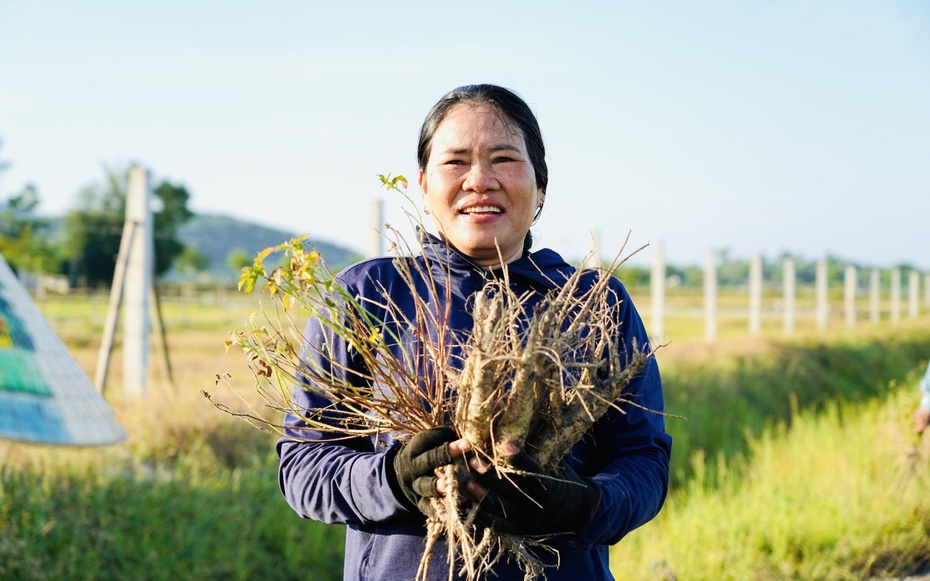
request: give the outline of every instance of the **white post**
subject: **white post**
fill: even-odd
[[[655,244],[654,256],[650,282],[651,286],[652,316],[651,324],[652,330],[652,341],[657,345],[663,343],[665,336],[664,326],[665,308],[665,282],[666,274],[664,254],[664,246],[663,241],[659,240]]]
[[[822,261],[817,264],[815,286],[816,284],[816,325],[818,330],[822,330],[826,329],[829,315],[828,294],[828,271],[826,261]]]
[[[930,273],[925,274],[924,281],[924,301],[925,307],[930,308]]]
[[[147,389],[151,325],[150,293],[153,285],[154,255],[153,221],[150,203],[150,188],[148,171],[139,167],[130,169],[126,206],[126,227],[135,226],[136,230],[129,249],[126,269],[124,302],[126,309],[124,328],[124,392],[130,397],[145,397]]]
[[[857,280],[856,282],[857,272],[856,267],[852,265],[847,265],[845,269],[844,278],[844,304],[846,327],[853,328],[856,323],[856,311],[855,304],[857,289]]]
[[[913,270],[909,271],[908,288],[909,317],[913,319],[917,318],[919,313],[919,276],[917,271]]]
[[[757,255],[750,260],[749,271],[749,333],[752,335],[758,335],[761,330],[761,310],[762,288],[762,262],[761,257]]]
[[[588,253],[582,260],[582,269],[597,269],[602,268],[602,264],[599,251],[599,237],[596,231],[590,231],[590,249]]]
[[[894,268],[891,273],[891,313],[890,317],[893,322],[899,322],[901,315],[901,270],[898,268]]]
[[[872,269],[870,273],[870,320],[873,325],[880,323],[880,272],[876,269]]]
[[[383,203],[380,199],[371,203],[369,216],[370,226],[368,248],[368,258],[383,256],[384,252],[384,237],[382,231],[383,225]]]
[[[784,322],[784,330],[786,334],[792,334],[795,329],[795,310],[796,288],[796,272],[794,260],[789,257],[785,257],[783,265],[783,278]]]
[[[707,252],[704,275],[704,299],[705,321],[705,335],[708,340],[715,340],[717,333],[717,283],[716,252],[712,249]]]

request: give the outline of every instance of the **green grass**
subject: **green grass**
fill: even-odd
[[[709,457],[722,453],[728,456],[746,451],[747,436],[753,436],[776,423],[789,421],[793,408],[818,410],[834,402],[862,402],[886,396],[888,381],[906,381],[920,367],[925,366],[930,353],[930,330],[924,324],[883,329],[852,338],[837,336],[824,339],[810,336],[790,342],[770,342],[718,348],[702,346],[699,355],[675,357],[674,344],[659,352],[668,413],[686,416],[686,420],[668,419],[667,426],[674,438],[673,461],[675,481],[680,482],[689,477],[691,456],[700,451]]]
[[[99,579],[296,579],[311,571],[320,579],[341,578],[343,529],[328,527],[298,519],[279,495],[275,475],[276,464],[269,439],[238,425],[239,434],[202,431],[193,436],[176,433],[173,441],[155,445],[150,441],[134,450],[119,446],[99,451],[35,449],[10,453],[20,461],[6,463],[0,475],[0,578],[33,579],[66,578]]]
[[[881,576],[902,576],[924,570],[930,563],[930,497],[926,492],[930,486],[930,448],[925,441],[918,447],[908,431],[907,419],[915,403],[913,389],[891,388],[884,397],[864,403],[830,403],[821,411],[794,414],[790,428],[783,424],[749,440],[746,456],[709,459],[698,453],[693,458],[692,477],[672,495],[660,516],[614,548],[611,561],[619,577],[630,579],[663,579],[671,571],[680,579],[696,580],[791,579],[853,580]]]
[[[700,317],[670,322],[677,338],[659,353],[669,411],[688,418],[667,420],[673,438],[673,488],[667,505],[659,517],[614,547],[611,562],[619,578],[666,579],[670,570],[680,579],[856,579],[885,573],[902,575],[930,563],[927,465],[930,453],[925,442],[916,455],[906,429],[915,401],[916,374],[930,355],[930,321],[923,319],[873,327],[863,324],[850,334],[836,324],[826,333],[801,332],[787,340],[777,330],[752,340],[736,332],[713,343],[704,342]],[[341,578],[343,529],[300,519],[286,505],[277,488],[272,439],[214,409],[198,393],[203,388],[230,404],[236,396],[214,381],[217,373],[231,371],[236,389],[249,393],[252,382],[239,353],[224,353],[226,332],[240,325],[255,307],[255,301],[213,299],[198,301],[165,301],[164,309],[177,392],[164,385],[155,356],[150,397],[141,402],[126,400],[119,391],[120,353],[117,341],[107,397],[130,437],[120,445],[94,450],[52,448],[0,441],[0,578],[291,579],[308,576],[320,581]],[[44,300],[42,310],[91,376],[107,304],[97,297]]]

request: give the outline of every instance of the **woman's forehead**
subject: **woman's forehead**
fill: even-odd
[[[508,140],[516,140],[519,147],[525,148],[522,132],[518,126],[506,113],[491,105],[483,103],[461,103],[451,107],[437,127],[435,137],[441,138],[453,138],[459,134],[464,137],[474,132],[489,130]]]

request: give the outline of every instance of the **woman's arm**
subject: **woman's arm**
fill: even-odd
[[[306,346],[303,350],[301,372],[302,379],[293,390],[294,412],[284,416],[285,434],[277,443],[276,449],[279,456],[279,487],[290,505],[300,516],[329,523],[362,524],[381,521],[410,513],[395,491],[387,462],[386,448],[376,451],[369,437],[350,438],[308,427],[299,411],[332,408],[334,402],[314,388],[313,379],[333,375],[340,381],[364,386],[364,364],[356,359],[344,341],[326,328],[318,319],[308,322],[305,334]]]
[[[602,497],[591,523],[583,533],[571,539],[571,544],[582,546],[616,543],[627,534],[656,516],[664,503],[668,490],[671,437],[665,432],[664,401],[658,363],[653,355],[644,370],[631,381],[623,396],[636,405],[623,404],[623,412],[611,409],[576,446],[575,456],[586,459],[578,472],[589,477],[601,488]],[[628,353],[649,348],[649,339],[641,319],[622,285],[614,285],[619,299],[620,332]]]

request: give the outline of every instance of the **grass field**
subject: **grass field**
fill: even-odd
[[[849,332],[835,313],[825,333],[799,320],[798,333],[786,338],[777,319],[766,320],[761,337],[747,338],[744,319],[735,313],[713,344],[705,341],[695,296],[674,298],[684,316],[666,321],[670,343],[659,352],[669,411],[688,418],[667,422],[675,440],[673,457],[674,485],[667,506],[658,519],[628,537],[614,549],[612,564],[619,579],[681,579],[856,579],[913,572],[930,563],[930,507],[926,466],[930,452],[908,436],[908,417],[916,400],[916,373],[930,356],[930,317],[872,326],[864,322]],[[175,387],[167,384],[157,342],[153,342],[151,389],[145,401],[126,400],[120,390],[121,354],[117,343],[106,395],[129,435],[126,443],[99,449],[65,449],[0,441],[0,578],[254,579],[340,578],[342,529],[301,520],[287,507],[277,490],[272,438],[216,410],[199,393],[202,388],[232,404],[236,396],[215,377],[229,371],[234,388],[250,394],[251,378],[239,353],[225,353],[226,332],[238,327],[258,306],[254,299],[217,291],[193,301],[173,299],[162,302]],[[91,377],[107,308],[106,297],[67,297],[44,300],[39,306]],[[634,299],[647,316],[648,300]]]

